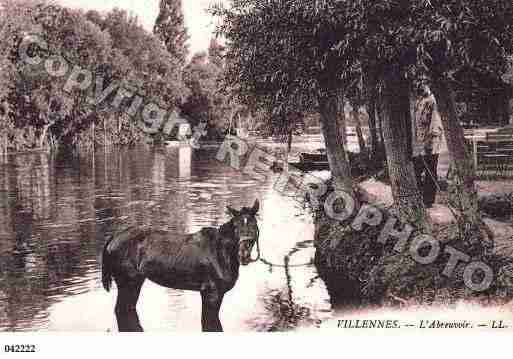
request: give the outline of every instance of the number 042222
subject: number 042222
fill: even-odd
[[[8,353],[25,352],[36,352],[36,346],[34,345],[28,344],[30,345],[4,345],[4,352]]]

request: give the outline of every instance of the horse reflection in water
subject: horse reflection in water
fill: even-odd
[[[143,282],[148,279],[164,287],[185,290],[200,291],[202,300],[202,310],[201,321],[203,331],[222,331],[219,313],[224,294],[233,288],[238,278],[240,264],[246,265],[252,262],[251,251],[259,236],[256,215],[259,209],[259,203],[257,199],[252,208],[243,207],[240,211],[227,207],[232,217],[230,221],[219,228],[204,228],[197,233],[177,236],[164,231],[137,230],[129,229],[112,236],[104,246],[102,261],[102,280],[104,288],[109,292],[113,277],[118,289],[115,311],[119,331],[142,331],[136,309],[138,299]]]

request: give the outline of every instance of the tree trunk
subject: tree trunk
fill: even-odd
[[[356,105],[353,105],[352,110],[352,116],[355,124],[357,137],[360,151],[361,155],[366,153],[366,145],[364,137],[362,131],[361,123],[360,119],[359,112]]]
[[[416,113],[417,95],[417,91],[415,91],[413,87],[410,87],[409,97],[410,113],[410,117],[412,120],[410,128],[410,131],[408,131],[408,139],[407,137],[408,149],[409,153],[413,156],[413,135],[414,131],[413,120],[415,119]]]
[[[382,119],[384,141],[387,157],[388,168],[394,202],[400,220],[404,223],[409,223],[423,233],[431,234],[432,230],[428,214],[424,205],[422,196],[417,184],[412,158],[408,153],[408,145],[407,141],[411,123],[409,101],[409,86],[398,71],[390,70],[384,77],[383,100],[383,121]]]
[[[291,125],[287,133],[287,145],[284,163],[284,167],[287,171],[288,173],[289,167],[289,163],[292,146],[293,138],[293,129]]]
[[[95,124],[94,120],[93,120],[91,128],[92,145],[92,150],[94,154],[95,148]]]
[[[292,127],[288,130],[287,137],[287,160],[292,148],[293,134],[293,129]]]
[[[464,132],[458,120],[456,109],[455,94],[449,82],[443,78],[434,79],[432,89],[436,99],[441,118],[442,125],[444,130],[452,165],[452,172],[454,177],[450,184],[449,191],[449,203],[456,211],[456,218],[462,239],[466,240],[472,246],[476,245],[479,247],[483,244],[488,247],[492,245],[490,232],[483,222],[479,211],[477,191],[475,185],[475,170],[472,156],[465,143]]]
[[[104,116],[103,122],[104,138],[104,148],[106,151],[107,145],[107,135],[106,120]]]
[[[8,148],[8,144],[7,131],[6,129],[2,130],[5,131],[2,137],[3,141],[2,142],[2,147],[1,152],[2,150],[2,156],[5,161],[7,158]]]
[[[509,100],[509,124],[512,125],[513,125],[513,99]]]
[[[344,105],[345,103],[343,96],[340,96],[338,100],[338,113],[337,120],[339,121],[338,125],[339,129],[339,134],[341,138],[344,150],[347,150],[347,135],[346,131],[347,121],[346,121]]]
[[[46,124],[43,129],[42,133],[39,140],[39,144],[38,146],[40,150],[44,149],[45,142],[47,138],[49,128],[55,123],[53,122]]]
[[[375,110],[376,118],[379,129],[378,131],[379,139],[381,146],[384,147],[384,142],[385,144],[383,133],[383,122],[384,114],[382,96],[381,92],[376,91],[376,105]]]
[[[366,71],[363,76],[365,99],[366,99],[367,109],[369,120],[370,142],[371,140],[370,149],[370,159],[372,163],[378,162],[379,142],[377,128],[376,124],[377,124],[376,108],[377,88],[376,90],[377,85],[374,77],[370,73],[369,71]]]
[[[343,146],[339,125],[337,118],[339,111],[339,98],[337,95],[330,94],[319,97],[319,104],[321,124],[323,135],[325,140],[328,160],[332,175],[333,180],[333,184],[336,190],[344,191],[354,197],[354,191],[349,162]]]

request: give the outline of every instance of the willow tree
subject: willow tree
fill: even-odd
[[[410,3],[405,1],[377,0],[367,0],[357,1],[350,1],[359,5],[362,13],[361,23],[353,29],[365,39],[359,56],[367,97],[378,92],[375,88],[379,87],[381,114],[382,112],[381,127],[386,151],[387,163],[395,207],[401,220],[414,225],[423,232],[431,233],[431,224],[416,179],[409,143],[411,128],[410,95],[412,84],[411,68],[415,67],[416,61],[413,42],[409,32],[415,25],[416,20],[412,16]]]
[[[303,112],[316,108],[320,114],[323,134],[325,138],[329,163],[335,188],[353,194],[353,187],[347,155],[344,151],[337,118],[339,114],[340,102],[344,95],[344,90],[352,80],[353,72],[351,66],[359,44],[360,38],[358,33],[352,31],[352,25],[360,14],[357,5],[350,2],[288,1],[273,0],[264,2],[256,0],[232,0],[228,9],[218,5],[212,11],[223,20],[218,32],[227,39],[227,78],[230,83],[236,84],[242,101],[248,103],[254,102],[257,106],[269,109],[285,122],[288,117],[279,115],[286,113]]]
[[[453,168],[454,179],[450,186],[450,203],[456,210],[458,227],[462,236],[471,244],[481,244],[479,239],[486,239],[489,233],[482,222],[478,206],[478,198],[475,183],[475,170],[469,148],[465,144],[464,134],[457,115],[454,75],[461,71],[471,71],[499,80],[506,70],[509,56],[513,53],[513,3],[509,0],[490,1],[486,0],[450,0],[417,0],[412,2],[412,10],[418,20],[414,31],[410,34],[415,38],[421,70],[430,77],[432,90],[437,100]]]

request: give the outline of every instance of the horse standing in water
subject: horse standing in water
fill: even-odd
[[[256,218],[259,208],[259,203],[257,199],[252,208],[243,207],[240,211],[227,207],[233,219],[219,228],[204,228],[197,233],[177,236],[165,231],[137,230],[129,229],[112,236],[105,245],[102,258],[102,282],[105,289],[109,292],[113,277],[118,289],[115,311],[119,331],[142,331],[136,309],[138,299],[143,282],[148,279],[164,287],[185,290],[200,291],[202,300],[202,311],[201,322],[203,331],[222,331],[219,313],[224,294],[233,288],[238,278],[240,264],[247,265],[252,262],[251,253],[254,244],[258,241],[259,231]]]

